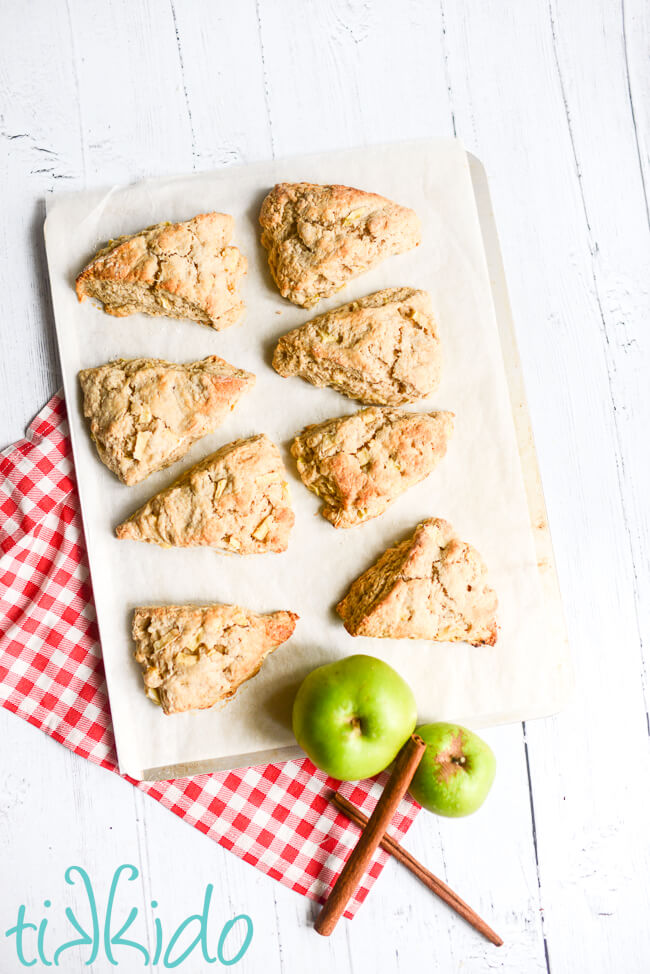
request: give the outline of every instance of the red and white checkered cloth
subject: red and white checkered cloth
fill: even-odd
[[[117,773],[116,756],[74,474],[64,401],[56,395],[31,423],[25,438],[0,454],[0,704],[42,730],[79,755]],[[303,760],[156,783],[129,781],[195,827],[266,874],[307,896],[323,902],[358,837],[358,830],[332,808],[327,797],[339,784]],[[386,779],[381,775],[376,781],[342,785],[342,793],[369,815]],[[383,868],[388,855],[379,849],[345,916],[352,917]],[[401,839],[412,823],[419,806],[405,799],[393,822],[393,836]]]

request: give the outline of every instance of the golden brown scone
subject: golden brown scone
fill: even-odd
[[[413,536],[386,551],[379,560],[353,583],[348,593],[336,608],[346,628],[353,635],[395,638],[416,638],[440,641],[463,641],[476,645],[495,645],[497,633],[496,613],[498,597],[487,583],[487,570],[478,552],[473,547],[457,538],[451,525],[443,519],[428,519],[418,525]]]
[[[231,442],[188,470],[174,484],[157,494],[116,529],[117,538],[150,542],[166,547],[184,547],[207,546],[241,554],[285,551],[294,522],[285,470],[279,451],[265,434]]]
[[[181,458],[197,440],[218,428],[244,392],[255,384],[255,375],[236,368],[217,355],[183,365],[156,359],[117,360],[78,373],[84,399],[83,408],[85,417],[90,420],[91,434],[102,462],[127,485],[132,485]]]
[[[179,223],[162,223],[112,241],[96,255],[77,277],[76,290],[80,302],[89,296],[99,300],[108,314],[120,317],[140,312],[150,315],[194,320],[221,330],[237,321],[246,306],[236,290],[247,269],[247,260],[235,246],[228,246],[234,227],[234,219],[226,214],[213,212],[199,215],[188,221]]]
[[[420,243],[421,231],[419,219],[413,210],[399,205],[381,196],[341,185],[320,185],[308,183],[283,183],[275,186],[263,202],[259,218],[262,229],[261,242],[268,252],[269,267],[282,296],[302,307],[312,307],[322,298],[332,295],[352,279],[363,273],[385,258],[411,249]]]
[[[439,411],[428,414],[418,414],[390,408],[369,407],[351,415],[308,426],[294,440],[290,451],[296,459],[299,474],[306,487],[318,495],[325,503],[320,513],[338,528],[347,528],[381,515],[399,495],[426,477],[444,455],[453,429],[454,413]]]
[[[174,605],[135,608],[132,633],[136,645],[135,658],[142,668],[145,689],[148,696],[161,706],[164,714],[180,713],[188,710],[209,708],[218,702],[232,698],[242,683],[256,675],[268,654],[287,640],[293,633],[298,617],[295,613],[281,610],[264,616],[234,605],[213,604],[204,606]]]
[[[407,288],[391,288],[380,291],[319,316],[280,338],[273,357],[273,367],[283,377],[298,375],[317,386],[330,386],[347,396],[367,404],[400,405],[429,396],[439,384],[441,365],[440,342],[428,292]]]

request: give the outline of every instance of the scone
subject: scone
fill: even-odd
[[[443,519],[428,519],[418,525],[413,536],[402,543],[388,549],[379,560],[353,583],[348,593],[336,608],[347,630],[354,636],[426,639],[440,641],[462,641],[475,645],[495,645],[497,633],[497,596],[487,582],[487,570],[479,553],[470,545],[458,539],[451,525]]]
[[[175,605],[135,608],[132,633],[136,645],[135,658],[142,668],[145,689],[148,696],[161,706],[164,714],[173,714],[195,709],[209,708],[218,702],[233,697],[239,687],[259,671],[267,655],[287,640],[293,633],[298,617],[295,613],[281,610],[264,616],[234,605],[213,604],[205,606]]]
[[[299,376],[317,386],[330,386],[347,396],[365,403],[396,406],[428,397],[436,388],[440,380],[441,360],[440,342],[428,292],[406,288],[391,288],[380,291],[319,316],[280,338],[273,357],[273,367],[282,376]]]
[[[244,302],[236,291],[248,263],[237,247],[228,245],[233,232],[234,220],[230,215],[210,212],[181,223],[161,223],[131,235],[119,237],[100,250],[77,277],[76,290],[79,301],[91,296],[100,301],[108,315],[124,316],[139,312],[151,315],[194,320],[221,330],[233,324],[244,311]]]
[[[102,462],[127,485],[132,485],[181,458],[195,441],[217,429],[244,393],[255,384],[255,376],[214,355],[185,365],[154,359],[117,360],[78,373],[83,395],[84,416],[90,421],[91,434]]]
[[[320,512],[337,528],[349,528],[382,514],[399,495],[426,477],[444,455],[453,429],[454,413],[439,411],[428,414],[418,414],[392,408],[369,407],[349,416],[307,426],[293,442],[291,452],[296,459],[299,474],[304,484],[325,502]]]
[[[157,494],[116,529],[117,538],[150,542],[166,547],[187,547],[206,546],[243,555],[257,553],[285,551],[294,520],[284,466],[279,451],[266,435],[262,434],[230,443],[188,470],[174,484]]]
[[[267,251],[270,271],[282,295],[301,307],[312,307],[320,300],[340,290],[345,284],[385,258],[410,250],[420,244],[421,232],[419,219],[413,210],[399,205],[381,196],[341,185],[319,185],[308,183],[283,183],[275,186],[263,202],[259,218],[262,229],[261,242]]]

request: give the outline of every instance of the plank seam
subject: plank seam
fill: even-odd
[[[548,944],[545,927],[545,921],[544,912],[542,904],[542,890],[540,866],[539,861],[534,803],[529,755],[526,733],[526,723],[522,721],[522,725],[526,771],[528,783],[530,807],[532,834],[537,882],[539,895],[541,926],[544,951],[547,974],[551,974],[550,958]]]
[[[273,130],[272,118],[270,104],[270,93],[264,47],[262,21],[259,0],[256,0],[255,4],[258,30],[258,34],[263,75],[264,97],[271,147],[272,158],[276,159],[276,154]]]
[[[182,53],[182,48],[176,15],[174,0],[170,0],[170,4],[175,34],[184,97],[190,130],[191,136],[192,160],[192,168],[196,170],[196,142],[189,95],[186,82],[184,61]]]
[[[452,125],[453,134],[456,139],[457,136],[456,123],[454,107],[454,100],[449,65],[448,49],[446,39],[446,22],[444,6],[444,0],[440,0],[440,7],[442,34],[442,41],[444,68],[444,76],[447,88]]]
[[[82,167],[83,183],[85,189],[87,178],[86,155],[83,120],[82,113],[80,87],[78,69],[78,59],[73,26],[72,14],[70,6],[70,0],[66,0],[66,9],[71,41],[71,45],[73,76],[77,107],[77,114],[79,134]]]
[[[621,11],[622,27],[623,49],[626,78],[626,84],[634,135],[634,140],[643,192],[646,216],[649,228],[650,228],[650,209],[640,146],[631,83],[628,54],[625,4],[625,0],[621,0]]]

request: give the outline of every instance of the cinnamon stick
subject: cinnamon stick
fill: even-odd
[[[402,799],[425,752],[426,746],[423,740],[414,733],[405,744],[397,757],[393,771],[375,808],[357,844],[348,859],[315,923],[316,932],[324,936],[331,935],[349,900],[356,890]]]
[[[463,900],[448,886],[425,867],[390,836],[384,835],[379,844],[408,869],[428,888],[448,905],[474,928],[496,946],[501,946],[504,940]],[[362,829],[368,825],[368,818],[358,808],[337,792],[333,796],[331,800],[334,806]]]

